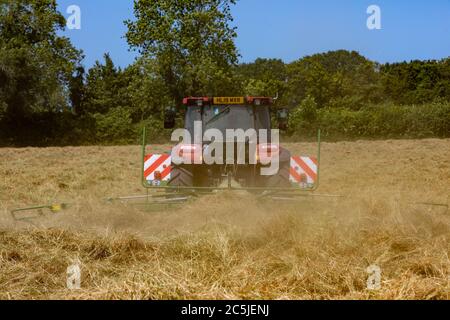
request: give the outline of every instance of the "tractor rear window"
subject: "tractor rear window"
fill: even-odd
[[[213,105],[204,107],[203,114],[203,124],[205,130],[212,128],[217,129],[225,133],[226,129],[240,129],[247,130],[253,128],[257,130],[271,127],[270,126],[269,112],[266,107],[255,107],[240,105],[229,105],[217,106]]]
[[[202,121],[201,110],[202,108],[197,106],[193,106],[188,108],[186,113],[185,120],[185,129],[186,129],[191,133],[192,137],[194,133],[194,122],[197,121]]]
[[[218,106],[214,105],[205,107],[203,113],[203,124],[205,130],[212,128],[218,129],[224,133],[226,129],[242,129],[247,130],[250,128],[254,127],[253,113],[252,109],[244,106]]]
[[[208,106],[200,107],[194,106],[188,108],[186,115],[185,127],[193,134],[194,130],[194,121],[202,121],[204,131],[211,129],[219,129],[225,136],[227,128],[232,130],[241,129],[245,131],[252,128],[256,130],[263,129],[270,129],[270,114],[268,106],[229,105],[206,105]]]

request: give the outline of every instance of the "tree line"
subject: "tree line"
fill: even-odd
[[[4,0],[0,5],[0,145],[63,145],[125,143],[137,143],[141,127],[147,126],[154,141],[166,140],[169,134],[162,128],[165,107],[172,106],[180,109],[183,96],[238,96],[243,95],[278,96],[277,106],[291,109],[291,115],[287,135],[298,137],[308,136],[320,127],[329,139],[405,137],[450,137],[450,59],[379,64],[354,51],[339,50],[311,55],[286,64],[280,59],[257,59],[250,63],[239,63],[239,54],[234,42],[238,31],[231,26],[232,17],[230,9],[236,0],[136,0],[134,4],[134,20],[124,21],[128,29],[126,36],[130,48],[141,53],[135,62],[123,69],[118,67],[107,53],[88,70],[83,67],[83,52],[73,46],[68,38],[60,35],[65,25],[65,19],[57,9],[56,0]]]

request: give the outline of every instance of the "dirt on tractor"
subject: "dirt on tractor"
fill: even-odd
[[[146,194],[140,183],[141,167],[140,146],[0,149],[0,299],[436,299],[450,299],[450,212],[447,206],[450,194],[450,140],[425,140],[360,141],[354,142],[323,143],[319,193],[344,196],[340,198],[307,198],[294,203],[265,201],[246,192],[224,192],[199,198],[176,207],[146,211],[143,206],[105,201],[111,197]],[[30,222],[18,222],[11,218],[10,209],[56,203],[70,203],[69,209],[54,213],[50,212]],[[81,266],[81,289],[69,290],[66,285],[66,270],[73,262]],[[296,154],[316,154],[316,145],[312,143],[290,143],[285,146]],[[368,289],[367,283],[370,276],[366,269],[377,265],[381,270],[381,286],[375,290]],[[159,145],[151,149],[156,153],[170,150],[170,146]],[[421,203],[436,203],[444,206],[429,206]]]

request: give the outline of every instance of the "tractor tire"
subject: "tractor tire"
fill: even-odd
[[[193,187],[194,185],[194,177],[192,172],[188,169],[184,167],[174,165],[172,169],[171,176],[170,181],[169,179],[168,185],[172,187]]]
[[[289,188],[292,186],[290,180],[290,163],[288,162],[282,162],[284,163],[280,163],[280,167],[278,173],[272,176],[270,176],[266,177],[266,181],[265,186],[269,188]]]

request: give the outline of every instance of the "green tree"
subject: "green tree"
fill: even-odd
[[[318,116],[317,104],[313,96],[307,95],[298,107],[294,109],[289,118],[289,131],[298,133],[304,130],[309,130],[314,127],[317,120]]]
[[[244,94],[256,96],[273,96],[279,95],[281,105],[285,103],[284,99],[285,95],[287,78],[286,67],[283,61],[279,59],[265,59],[258,58],[254,62],[241,64],[235,69],[242,84]]]
[[[127,82],[124,78],[124,74],[121,69],[116,68],[109,54],[105,54],[104,57],[105,62],[103,64],[97,61],[92,68],[89,69],[86,79],[85,94],[83,105],[83,113],[95,114],[98,113],[103,114],[108,113],[110,109],[129,105],[129,96],[127,92]]]
[[[94,115],[96,123],[96,136],[99,142],[104,143],[110,142],[119,143],[127,143],[133,140],[133,136],[135,135],[132,124],[131,113],[128,108],[120,107],[116,107],[109,110],[106,114],[102,114],[98,113]]]
[[[75,75],[69,80],[70,99],[73,111],[75,114],[80,115],[84,114],[84,109],[83,107],[85,91],[85,82],[84,84],[85,71],[83,67],[79,66],[76,70]]]
[[[380,93],[378,65],[368,60],[357,52],[351,51],[339,50],[305,57],[288,65],[287,69],[288,77],[288,94],[291,105],[297,105],[308,95],[313,96],[319,107],[346,107],[354,109],[359,109],[365,103],[380,101]]]
[[[66,110],[70,107],[68,89],[70,80],[75,70],[82,58],[81,52],[75,49],[67,38],[59,36],[58,32],[65,27],[65,19],[57,10],[56,0],[3,0],[0,6],[0,79],[0,105],[4,115],[8,120],[16,123],[22,119],[36,112],[52,112]]]
[[[438,99],[450,100],[450,76],[449,59],[445,59],[441,61],[430,60],[428,61],[415,61],[390,64],[383,65],[381,69],[382,75],[382,82],[385,93],[392,101],[398,104],[419,104],[429,102]]]
[[[286,67],[283,61],[279,59],[269,59],[257,58],[254,62],[250,63],[243,63],[238,66],[237,71],[243,78],[251,79],[255,79],[264,81],[275,80],[281,81],[285,81],[287,76],[286,71]]]
[[[162,121],[162,113],[165,107],[171,103],[171,99],[168,91],[164,84],[163,80],[158,72],[157,64],[155,60],[151,59],[139,58],[136,62],[128,67],[124,71],[124,76],[127,80],[127,89],[130,99],[129,107],[131,110],[131,115],[134,122],[139,122],[149,118]]]
[[[135,0],[134,7],[135,21],[126,21],[128,31],[126,35],[128,43],[132,48],[137,49],[147,58],[155,59],[158,68],[158,72],[173,99],[180,105],[183,96],[190,95],[212,95],[229,92],[235,88],[231,67],[237,62],[238,55],[234,42],[236,35],[235,29],[229,24],[232,19],[230,8],[236,0]]]

